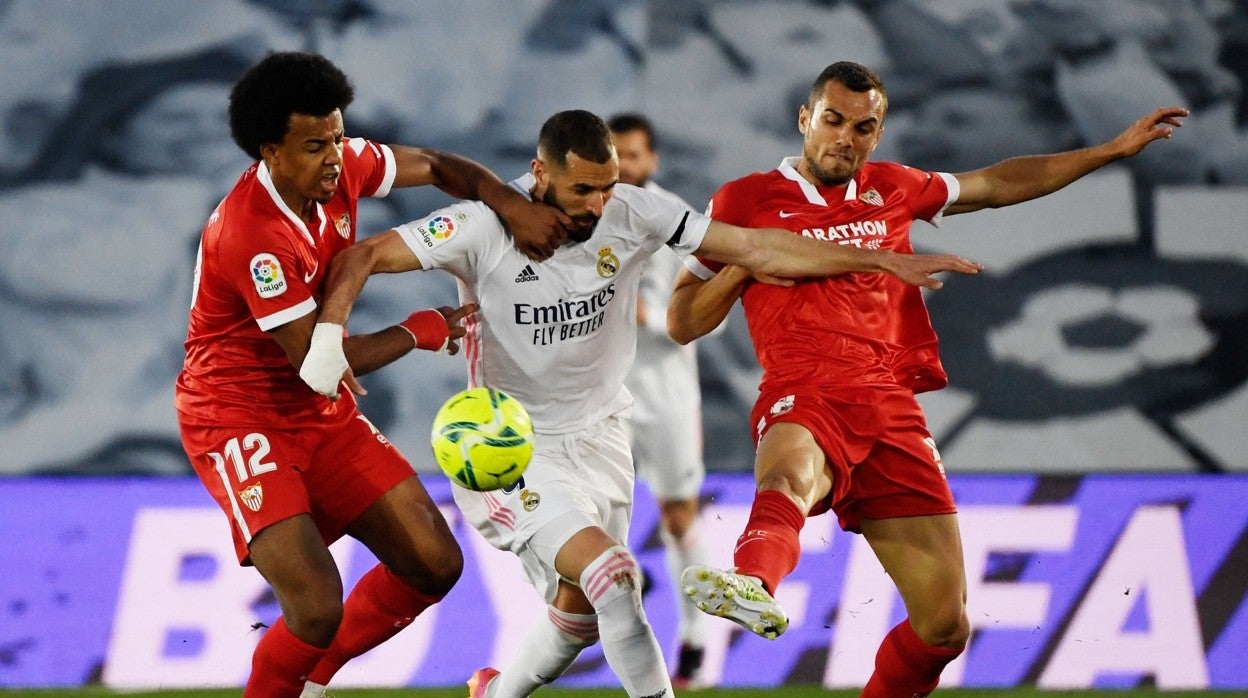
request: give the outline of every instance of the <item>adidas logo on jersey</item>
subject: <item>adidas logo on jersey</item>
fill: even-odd
[[[516,277],[515,279],[515,283],[522,283],[532,281],[537,281],[540,277],[534,271],[530,265],[526,265]]]

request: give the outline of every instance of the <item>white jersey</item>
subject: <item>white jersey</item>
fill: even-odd
[[[459,279],[460,303],[477,303],[481,310],[465,321],[464,353],[468,363],[469,385],[486,385],[505,391],[525,404],[537,432],[564,433],[580,430],[628,407],[633,401],[623,382],[635,354],[637,293],[645,262],[665,244],[681,254],[692,254],[701,244],[711,219],[671,199],[625,184],[618,184],[591,238],[583,243],[565,243],[546,262],[533,262],[515,248],[495,212],[479,202],[463,201],[396,228],[425,269],[444,268]],[[535,180],[531,173],[509,184],[528,197]]]

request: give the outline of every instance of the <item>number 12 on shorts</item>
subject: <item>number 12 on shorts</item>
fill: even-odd
[[[270,445],[266,436],[260,433],[250,433],[240,439],[236,437],[229,440],[225,445],[224,454],[210,451],[209,456],[213,461],[215,468],[225,477],[225,462],[229,461],[237,477],[237,482],[241,484],[249,478],[277,470],[277,466],[274,462],[264,460],[270,452]],[[244,459],[244,451],[248,453]]]

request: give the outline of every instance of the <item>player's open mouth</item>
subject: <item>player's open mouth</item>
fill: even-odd
[[[331,195],[335,190],[338,182],[339,174],[336,172],[322,178],[320,182],[322,190]]]

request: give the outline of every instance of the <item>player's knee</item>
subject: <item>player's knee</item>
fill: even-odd
[[[458,545],[453,544],[443,551],[439,558],[432,567],[430,583],[432,587],[428,593],[436,595],[444,595],[452,589],[462,575],[464,564],[464,560],[462,552]]]
[[[343,608],[341,599],[327,598],[318,601],[306,600],[287,604],[283,609],[283,616],[287,626],[295,636],[314,646],[325,647],[329,645],[337,631],[343,617]]]
[[[586,567],[579,581],[582,592],[599,615],[603,614],[603,609],[618,599],[627,597],[636,601],[636,606],[640,607],[641,595],[641,571],[635,559],[623,545],[615,545],[610,547]]]
[[[625,547],[617,545],[610,548],[586,568],[580,580],[582,589],[594,609],[599,620],[599,632],[603,643],[618,643],[652,632],[641,601],[640,569],[633,557]]]
[[[453,542],[448,546],[443,546],[434,553],[413,559],[413,564],[400,566],[396,573],[406,583],[424,594],[439,597],[445,596],[455,585],[463,574],[464,560],[461,549]]]
[[[969,640],[970,632],[969,622],[963,605],[958,604],[956,608],[952,605],[926,618],[911,618],[911,624],[919,638],[928,645],[950,649],[963,650]]]
[[[682,539],[692,527],[697,515],[697,505],[696,500],[669,500],[660,503],[661,521],[665,532],[677,540]]]
[[[811,474],[804,470],[777,470],[761,475],[758,480],[757,486],[760,491],[767,490],[777,491],[792,499],[807,511],[819,500],[826,496],[826,492],[818,492],[819,484]]]

